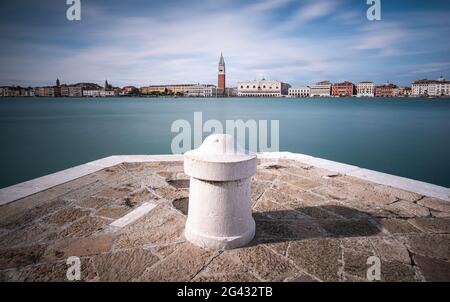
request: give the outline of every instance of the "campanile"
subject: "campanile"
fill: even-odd
[[[218,67],[218,81],[217,96],[223,97],[225,94],[226,88],[225,90],[226,85],[225,78],[225,64],[222,52],[220,58],[220,59]]]

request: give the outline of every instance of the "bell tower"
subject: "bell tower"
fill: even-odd
[[[225,95],[225,90],[226,85],[225,78],[225,64],[222,52],[220,58],[220,59],[218,67],[218,79],[217,96],[222,97],[226,96]]]

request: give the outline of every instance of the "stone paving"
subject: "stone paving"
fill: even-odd
[[[381,261],[381,281],[450,281],[450,203],[444,201],[338,174],[291,160],[259,160],[257,173],[253,180],[252,199],[257,232],[254,239],[247,247],[225,251],[209,251],[192,245],[182,237],[188,209],[189,179],[183,172],[182,162],[124,163],[89,175],[0,207],[0,281],[66,281],[67,259],[70,255],[81,257],[81,281],[367,281],[368,257],[377,256]],[[112,227],[111,223],[145,203],[153,203],[155,207],[139,219],[122,227]]]

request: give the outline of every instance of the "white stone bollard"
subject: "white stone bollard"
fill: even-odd
[[[186,239],[195,244],[208,249],[229,249],[243,246],[253,239],[255,232],[255,222],[252,216],[251,201],[251,178],[256,172],[257,163],[255,154],[243,151],[231,135],[221,134],[216,134],[208,136],[199,148],[185,153],[184,158],[184,169],[186,174],[190,176],[189,206],[185,232]]]

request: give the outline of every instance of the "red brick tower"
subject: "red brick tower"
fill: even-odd
[[[221,54],[221,55],[218,67],[218,79],[217,96],[222,97],[226,96],[225,95],[226,89],[225,90],[226,85],[225,78],[225,64],[224,59],[222,53]]]

